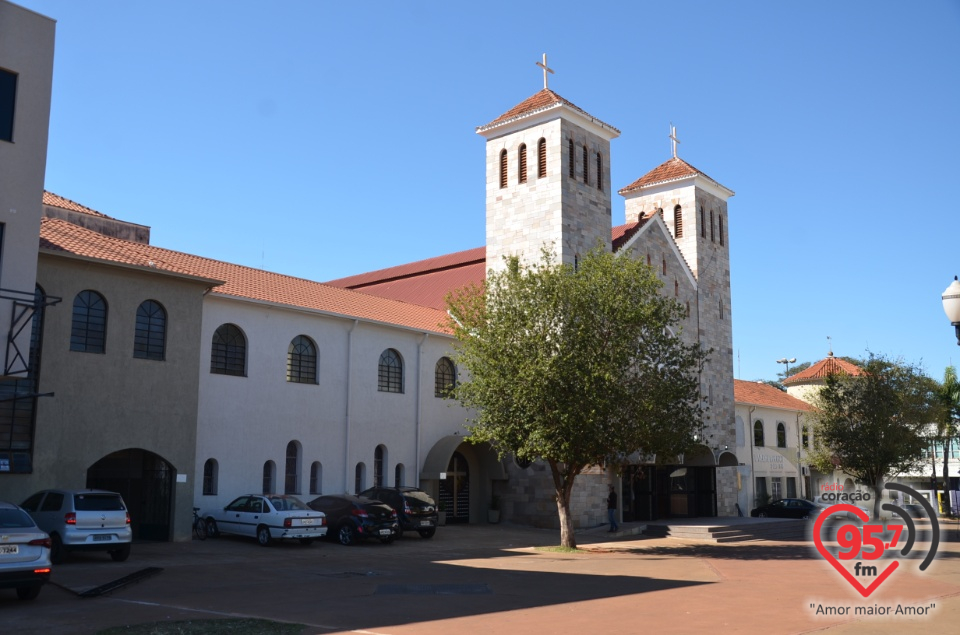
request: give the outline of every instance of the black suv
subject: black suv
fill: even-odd
[[[398,536],[405,530],[418,532],[422,538],[428,539],[434,535],[439,521],[439,516],[436,503],[428,494],[421,490],[413,487],[375,487],[364,491],[359,495],[382,501],[391,507],[397,512],[400,530]]]

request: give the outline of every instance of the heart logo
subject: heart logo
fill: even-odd
[[[844,511],[854,514],[864,523],[870,520],[869,516],[862,510],[855,506],[847,504],[836,504],[825,510],[818,516],[813,529],[815,546],[820,554],[865,598],[872,594],[899,566],[899,561],[892,561],[876,578],[869,586],[865,587],[839,561],[822,543],[821,528],[826,519],[839,512]]]

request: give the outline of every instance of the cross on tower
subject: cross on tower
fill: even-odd
[[[672,150],[673,158],[677,158],[677,144],[680,142],[676,135],[676,129],[671,122],[671,133],[669,137],[672,142]]]
[[[547,56],[544,52],[542,59],[542,63],[538,62],[535,64],[543,69],[544,90],[548,88],[548,73],[554,74],[554,70],[547,66]]]

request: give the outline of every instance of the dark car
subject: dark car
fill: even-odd
[[[323,495],[307,503],[311,509],[325,513],[329,528],[328,537],[337,539],[342,545],[352,545],[365,538],[375,538],[384,543],[392,543],[400,533],[396,512],[381,501],[360,496],[346,495]]]
[[[414,487],[375,487],[364,491],[359,495],[382,501],[387,504],[396,511],[400,528],[398,536],[405,530],[418,532],[422,538],[431,538],[435,533],[439,518],[437,505],[427,493]]]
[[[825,509],[822,505],[802,499],[787,498],[778,500],[751,510],[751,517],[791,518],[800,519],[815,518]]]

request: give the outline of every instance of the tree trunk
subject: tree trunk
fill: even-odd
[[[566,466],[562,469],[558,462],[551,460],[549,462],[554,480],[561,535],[561,546],[574,549],[577,547],[572,517],[570,513],[570,498],[575,477],[579,471],[570,466]]]
[[[881,498],[885,483],[884,483],[882,478],[872,483],[872,488],[874,492],[872,519],[875,521],[879,521],[880,517],[881,507],[882,502]]]

